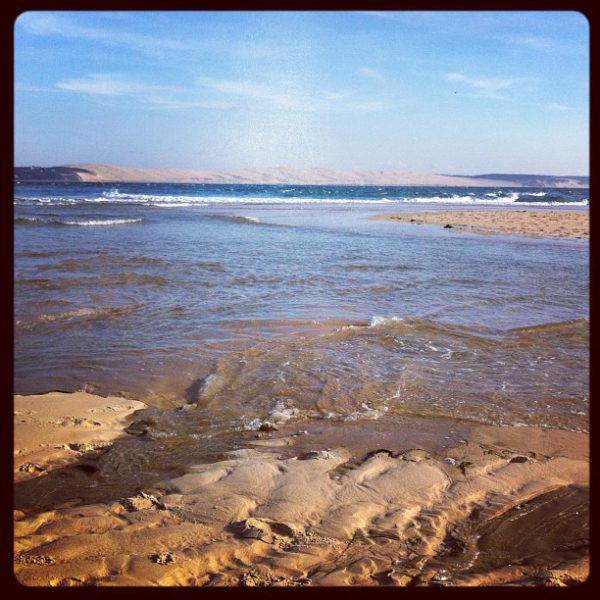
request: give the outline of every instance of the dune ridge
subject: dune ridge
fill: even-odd
[[[256,184],[327,185],[370,185],[468,187],[561,187],[584,188],[590,184],[585,177],[568,176],[518,175],[501,174],[468,176],[360,169],[352,170],[313,168],[272,167],[236,169],[203,169],[147,168],[124,167],[104,164],[71,164],[58,167],[15,167],[15,180],[23,183],[40,181],[68,181],[122,183],[200,183],[223,184]]]

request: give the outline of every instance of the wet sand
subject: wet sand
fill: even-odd
[[[14,466],[16,482],[32,478],[76,461],[82,454],[109,446],[114,439],[123,433],[123,427],[130,421],[134,412],[146,408],[144,403],[119,397],[111,397],[105,398],[82,392],[70,393],[54,392],[42,395],[15,396],[14,407]]]
[[[503,234],[534,237],[547,237],[589,239],[589,212],[573,212],[546,210],[542,211],[524,210],[480,210],[454,211],[447,211],[421,212],[390,215],[383,215],[374,219],[397,221],[419,224],[438,224],[474,233],[487,234]]]
[[[375,443],[370,452],[358,458],[342,447],[294,453],[295,438],[276,430],[259,436],[262,444],[231,451],[213,463],[194,465],[127,498],[116,497],[111,501],[57,508],[38,513],[15,512],[15,574],[20,582],[29,586],[111,585],[180,586],[429,585],[569,585],[586,579],[588,572],[588,496],[589,476],[588,435],[555,429],[475,427],[467,439],[453,447],[431,453],[418,448],[394,453]],[[15,476],[41,477],[61,464],[94,455],[98,447],[122,434],[141,403],[77,393],[15,398]],[[40,468],[20,470],[23,464],[35,462]]]

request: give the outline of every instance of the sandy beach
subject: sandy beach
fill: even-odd
[[[589,214],[585,212],[571,212],[547,210],[542,211],[526,210],[452,210],[444,211],[408,213],[381,216],[376,218],[382,220],[388,220],[419,224],[436,224],[480,234],[503,234],[534,237],[547,237],[589,239]]]
[[[54,392],[42,395],[22,396],[15,396],[14,425],[14,459],[15,483],[32,478],[76,461],[84,454],[108,447],[115,438],[123,433],[123,428],[131,419],[131,415],[136,411],[147,407],[143,402],[114,397],[104,398],[83,392],[69,393]]]
[[[364,585],[482,585],[505,584],[565,586],[586,579],[588,572],[588,434],[525,427],[505,428],[481,426],[455,447],[433,454],[417,448],[399,454],[375,446],[364,456],[354,457],[343,446],[283,456],[278,449],[296,443],[283,432],[260,433],[261,446],[252,445],[228,453],[215,463],[189,466],[183,474],[157,483],[127,498],[116,496],[109,501],[36,512],[15,511],[15,575],[26,586],[130,585],[245,586]],[[99,452],[109,452],[117,437],[141,433],[130,421],[144,416],[141,403],[121,398],[59,393],[15,397],[15,479],[42,477],[66,465],[92,465]]]

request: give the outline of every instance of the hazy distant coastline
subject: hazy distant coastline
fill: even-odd
[[[360,170],[302,169],[284,167],[222,170],[156,169],[121,167],[99,164],[81,164],[52,167],[14,167],[14,182],[19,183],[53,182],[162,183],[260,184],[369,185],[476,187],[540,187],[555,188],[559,187],[580,188],[589,188],[589,176],[565,176],[509,174],[488,174],[468,176]]]

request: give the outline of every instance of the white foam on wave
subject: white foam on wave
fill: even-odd
[[[154,207],[162,208],[187,207],[195,205],[190,202],[155,202],[148,205]]]
[[[569,206],[567,207],[576,206],[585,206],[589,204],[589,202],[587,198],[580,201],[566,202],[560,202],[552,201],[542,202],[538,201],[534,202],[519,202],[519,205],[525,205],[537,207],[540,206]]]
[[[397,323],[402,322],[405,318],[393,316],[391,317],[378,316],[374,316],[371,320],[369,327],[375,327],[392,323]]]
[[[82,198],[52,197],[14,197],[14,204],[19,205],[19,204],[30,205],[34,203],[48,204],[53,206],[58,205],[70,205],[86,201]]]
[[[372,407],[365,402],[361,404],[362,411],[356,411],[348,415],[344,419],[344,421],[369,420],[376,420],[380,418],[389,410],[386,405],[382,405],[380,409],[376,409]]]
[[[477,197],[470,194],[464,195],[453,194],[452,196],[419,196],[412,198],[403,198],[399,201],[407,203],[440,204],[487,204],[494,205],[511,204],[518,201],[520,196],[517,192],[506,196],[499,196],[495,193],[483,195],[487,197]]]
[[[132,194],[120,193],[105,193],[100,197],[86,200],[92,202],[113,202],[117,200],[127,201],[138,204],[147,204],[159,206],[205,205],[224,204],[320,204],[324,203],[331,204],[385,204],[394,203],[399,200],[387,199],[328,198],[318,197],[293,197],[271,196],[190,196]]]
[[[297,408],[291,407],[286,407],[280,400],[276,405],[268,414],[266,418],[251,418],[244,416],[242,419],[242,428],[245,430],[256,431],[265,425],[278,427],[284,424],[291,419],[299,416],[300,412]]]
[[[140,223],[144,220],[141,217],[136,219],[115,219],[99,220],[77,221],[66,221],[60,223],[73,226],[107,226],[129,224]]]
[[[587,204],[587,198],[580,201],[553,201],[545,202],[532,199],[545,197],[549,192],[507,192],[501,191],[459,194],[453,194],[433,196],[421,195],[413,197],[405,196],[378,198],[348,198],[285,196],[205,196],[122,193],[117,190],[112,190],[95,197],[83,198],[53,197],[15,197],[15,203],[39,203],[53,205],[67,205],[81,203],[124,203],[169,208],[192,206],[237,204],[242,205],[270,205],[277,204],[290,205],[331,204],[335,205],[426,204],[503,205],[533,205],[537,206],[554,205],[581,206]],[[323,194],[328,194],[332,191],[324,190]]]
[[[263,421],[259,418],[249,418],[245,416],[242,419],[242,429],[248,431],[258,431],[263,424]]]
[[[270,421],[276,424],[282,424],[286,422],[299,414],[298,408],[289,407],[285,407],[283,403],[279,402],[274,409],[269,412],[269,417]]]

